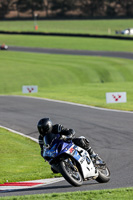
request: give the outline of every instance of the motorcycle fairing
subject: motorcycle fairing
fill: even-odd
[[[89,177],[93,177],[98,175],[98,171],[97,173],[96,170],[93,164],[87,151],[78,146],[77,146],[71,142],[65,142],[62,140],[58,140],[58,139],[54,141],[51,148],[44,148],[43,156],[44,158],[48,157],[50,160],[60,156],[64,154],[68,154],[72,156],[79,164],[81,168],[84,179],[88,178]]]
[[[72,145],[71,148],[68,149],[66,153],[72,155],[72,157],[76,158],[74,159],[78,161],[81,167],[84,179],[85,179],[89,177],[93,177],[98,176],[98,173],[95,168],[92,161],[91,160],[89,155],[87,151],[78,146],[74,145]]]
[[[54,141],[52,145],[54,145],[50,148],[48,148],[44,147],[43,155],[44,159],[46,157],[54,158],[67,151],[72,145],[72,143],[68,143],[64,142],[61,140],[60,139],[60,143],[58,139]]]

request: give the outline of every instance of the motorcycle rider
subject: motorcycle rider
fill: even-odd
[[[106,165],[105,164],[105,163],[93,150],[90,146],[89,140],[82,136],[78,138],[74,137],[75,135],[75,131],[72,129],[68,129],[63,127],[62,125],[58,124],[53,125],[51,120],[48,118],[44,118],[40,119],[37,125],[37,126],[39,133],[39,139],[38,137],[40,147],[41,149],[41,155],[43,158],[43,148],[45,148],[44,141],[45,136],[50,136],[51,138],[51,135],[55,137],[55,134],[60,135],[60,138],[64,140],[72,140],[73,143],[78,146],[86,150],[89,154],[94,164]],[[54,172],[53,168],[52,171]]]

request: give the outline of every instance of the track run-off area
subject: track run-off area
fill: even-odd
[[[90,140],[90,144],[93,148],[106,162],[111,172],[111,179],[108,183],[104,184],[97,183],[96,181],[88,181],[84,182],[83,186],[77,188],[73,187],[68,183],[65,180],[44,186],[41,186],[36,188],[19,190],[0,193],[0,197],[1,196],[36,194],[58,192],[69,192],[76,191],[95,190],[116,188],[127,187],[133,187],[133,171],[132,173],[133,165],[133,156],[132,152],[133,140],[133,112],[120,111],[97,108],[83,105],[60,101],[38,98],[30,97],[16,96],[0,95],[0,125],[4,126],[29,136],[37,139],[38,137],[37,127],[36,126],[39,119],[45,117],[50,117],[54,124],[59,123],[66,127],[75,129],[77,137],[82,135]],[[14,51],[20,51],[40,53],[83,55],[107,56],[114,57],[118,57],[130,59],[133,59],[133,53],[115,52],[99,52],[85,51],[63,50],[47,49],[43,49],[20,47],[9,47],[9,50]]]

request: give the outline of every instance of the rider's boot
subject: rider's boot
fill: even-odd
[[[105,165],[105,162],[98,156],[99,155],[95,153],[91,147],[90,147],[88,151],[89,154],[91,159],[92,159],[92,162],[96,165]]]

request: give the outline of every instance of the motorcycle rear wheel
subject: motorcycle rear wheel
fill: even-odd
[[[60,160],[59,166],[59,170],[62,175],[66,180],[67,181],[72,185],[76,187],[79,186],[81,186],[83,183],[83,179],[78,169],[74,160],[75,159],[69,158],[67,158],[65,159],[61,161]]]
[[[97,182],[101,183],[105,183],[109,181],[110,179],[110,171],[107,166],[101,166],[103,167],[98,167],[97,169],[99,173],[98,177],[96,179]]]

